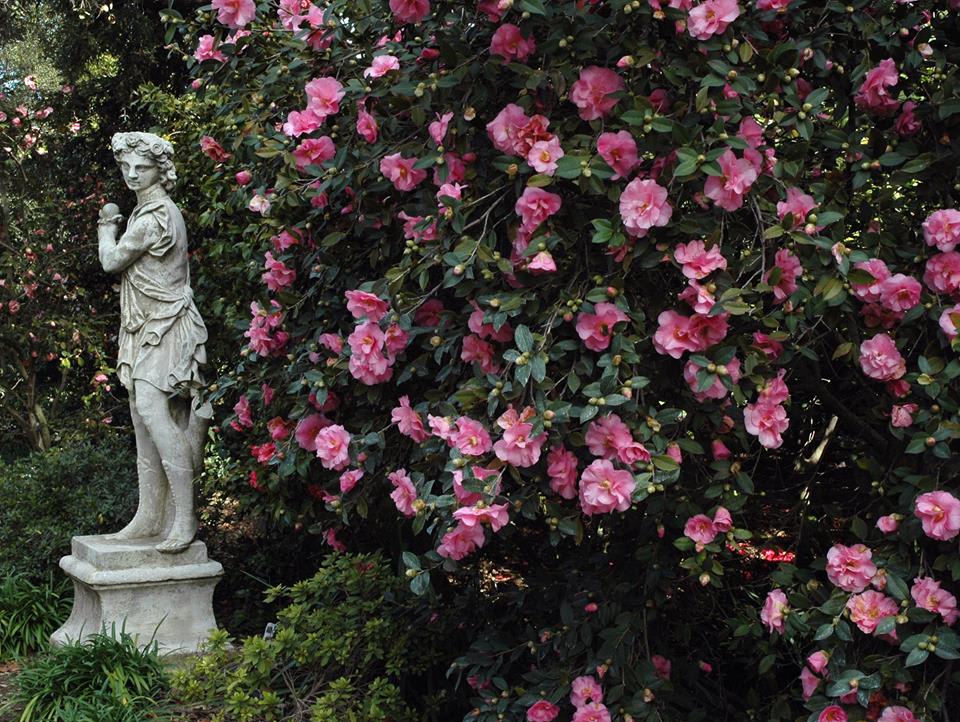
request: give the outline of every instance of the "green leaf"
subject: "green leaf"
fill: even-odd
[[[887,591],[899,600],[907,599],[909,595],[909,590],[905,582],[898,575],[894,574],[887,570],[886,573],[886,581],[887,579],[886,591]]]
[[[820,626],[817,630],[814,637],[815,641],[821,641],[832,636],[834,632],[834,625],[831,623],[827,623]]]
[[[541,15],[546,15],[546,8],[543,0],[520,0],[519,6],[521,10],[532,14]]]
[[[918,648],[914,648],[908,655],[904,664],[905,667],[916,666],[923,663],[929,657],[929,651]]]
[[[526,325],[521,324],[515,329],[514,338],[517,347],[520,351],[529,353],[533,351],[533,346],[534,340],[531,332]]]
[[[770,654],[762,658],[758,666],[758,672],[762,675],[767,673],[773,666],[776,660],[776,655]]]

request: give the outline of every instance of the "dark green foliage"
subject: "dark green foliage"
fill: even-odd
[[[103,435],[47,451],[35,453],[0,468],[0,575],[22,573],[31,578],[45,578],[49,573],[61,574],[57,565],[60,557],[69,552],[71,536],[116,531],[131,517],[135,509],[137,490],[135,454],[131,440],[118,434]]]
[[[144,720],[170,719],[165,713],[167,682],[155,645],[140,650],[132,636],[114,629],[90,638],[83,643],[54,648],[25,667],[18,678],[19,690],[15,702],[22,707],[21,722],[140,722]]]
[[[435,660],[440,625],[425,622],[429,611],[411,596],[380,555],[330,555],[313,577],[290,587],[275,587],[267,592],[267,602],[282,601],[287,605],[279,612],[274,638],[248,637],[235,652],[228,649],[229,638],[224,632],[213,636],[205,655],[174,678],[174,688],[185,701],[206,705],[217,712],[215,719],[242,722],[278,720],[312,720],[316,722],[376,722],[433,719],[423,714],[413,715],[400,680],[412,680]]]
[[[12,575],[4,579],[0,585],[0,660],[18,658],[44,649],[50,636],[69,615],[72,597],[66,580],[37,583],[22,575]]]

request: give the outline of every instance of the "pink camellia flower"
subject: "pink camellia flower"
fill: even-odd
[[[526,718],[528,722],[553,722],[559,714],[559,707],[546,700],[539,700],[527,710]]]
[[[714,460],[719,461],[730,459],[731,452],[724,442],[718,438],[711,441],[711,452]]]
[[[470,334],[464,337],[460,356],[461,360],[470,363],[477,363],[484,374],[496,373],[500,368],[494,347],[489,343],[483,340],[478,335]]]
[[[485,535],[481,525],[467,526],[460,522],[455,528],[447,532],[443,537],[436,551],[440,556],[458,561],[464,558],[485,543]]]
[[[466,526],[478,526],[484,523],[489,524],[493,532],[497,532],[509,523],[508,505],[505,503],[486,506],[482,505],[467,507],[462,507],[453,512],[453,517]]]
[[[668,195],[667,189],[661,186],[654,180],[637,178],[631,181],[626,187],[620,197],[619,204],[619,213],[629,234],[638,238],[646,236],[650,229],[667,225],[671,219],[673,210],[667,199]]]
[[[268,215],[271,208],[271,203],[269,199],[259,194],[255,194],[248,203],[248,210],[259,213],[264,216]]]
[[[920,722],[908,708],[900,706],[890,706],[885,708],[878,719],[878,722]]]
[[[429,0],[389,0],[389,7],[396,20],[401,23],[419,23],[428,17],[430,13],[430,4]]]
[[[397,424],[399,432],[410,438],[415,442],[419,444],[426,440],[430,435],[426,431],[420,414],[411,407],[408,396],[404,395],[399,398],[399,405],[392,410],[391,415],[391,422]]]
[[[452,439],[456,431],[452,421],[449,417],[438,417],[428,414],[428,424],[433,435],[437,436],[452,446]]]
[[[681,264],[684,277],[699,280],[704,278],[714,271],[727,268],[727,262],[720,249],[719,245],[714,245],[707,249],[704,241],[696,240],[678,244],[674,251],[674,259]]]
[[[624,129],[616,133],[610,132],[601,133],[597,142],[597,151],[603,159],[615,172],[610,180],[615,181],[627,177],[639,162],[636,142],[630,133]]]
[[[601,302],[594,305],[594,313],[579,312],[577,320],[576,329],[579,336],[587,348],[594,351],[604,351],[609,347],[615,325],[629,320],[628,316],[613,303]]]
[[[747,405],[744,410],[744,423],[746,431],[752,435],[757,436],[762,446],[769,449],[779,448],[782,444],[782,434],[789,426],[786,409],[781,405],[761,400],[756,403]]]
[[[685,289],[678,295],[678,299],[687,302],[696,314],[708,314],[716,304],[716,299],[714,294],[709,291],[709,287],[704,285],[693,279],[690,279]]]
[[[953,594],[941,588],[940,582],[928,577],[917,577],[911,589],[911,595],[917,606],[928,611],[941,615],[945,624],[952,626],[957,620],[960,613],[957,608],[957,599]]]
[[[216,39],[213,35],[207,34],[200,37],[193,56],[199,63],[208,60],[215,60],[219,62],[224,62],[228,59],[220,50],[216,48]]]
[[[877,572],[877,568],[872,561],[872,551],[863,544],[857,544],[849,547],[841,544],[836,544],[828,551],[826,569],[828,578],[831,583],[843,590],[849,592],[861,592],[866,589]]]
[[[786,201],[778,202],[776,207],[778,218],[782,221],[789,212],[792,217],[794,226],[801,225],[805,222],[806,217],[817,207],[817,203],[813,197],[801,191],[799,188],[793,187],[787,189],[787,196]]]
[[[330,351],[339,355],[343,349],[343,338],[337,334],[325,333],[318,336],[318,343]]]
[[[807,657],[806,664],[811,670],[817,674],[823,674],[829,663],[829,657],[828,653],[822,650],[818,650]]]
[[[536,44],[532,37],[528,39],[524,38],[519,27],[510,23],[502,23],[493,34],[489,53],[502,57],[505,62],[525,62],[529,56],[535,52]]]
[[[906,364],[896,347],[895,343],[889,335],[880,333],[860,345],[860,364],[864,373],[871,378],[881,381],[888,381],[898,379],[906,373]]]
[[[454,112],[447,112],[443,114],[436,114],[436,119],[429,124],[428,131],[432,139],[437,146],[443,145],[450,121],[454,118]]]
[[[503,108],[492,121],[487,124],[486,128],[488,135],[496,149],[506,154],[521,155],[521,149],[519,141],[519,132],[529,123],[530,119],[526,114],[523,109],[515,104],[511,103]]]
[[[585,439],[589,451],[593,455],[607,460],[611,460],[618,457],[620,450],[630,445],[634,440],[629,428],[617,414],[612,413],[592,421],[588,427]]]
[[[254,0],[213,0],[210,7],[218,12],[217,18],[219,22],[231,28],[240,28],[251,22],[256,17],[256,5]]]
[[[769,632],[776,632],[782,634],[785,630],[785,622],[784,611],[789,609],[788,601],[784,592],[780,588],[772,590],[768,594],[760,614],[761,621],[767,627]]]
[[[713,525],[714,529],[719,533],[728,533],[733,527],[733,523],[731,513],[725,508],[721,506],[714,512]]]
[[[893,59],[888,58],[883,60],[874,68],[868,71],[862,84],[855,96],[855,102],[858,108],[866,112],[882,116],[889,116],[896,112],[899,107],[899,101],[892,97],[890,89],[899,82],[899,74]]]
[[[700,549],[704,545],[711,543],[717,537],[717,531],[714,526],[713,521],[707,516],[703,514],[698,514],[688,519],[684,528],[684,536],[695,542]]]
[[[345,94],[342,84],[336,78],[325,76],[310,80],[305,86],[305,91],[308,98],[307,110],[315,115],[322,121],[326,118],[339,112],[339,104]]]
[[[898,273],[890,276],[882,281],[879,288],[881,299],[881,303],[884,308],[896,313],[903,313],[920,304],[921,284],[913,277]]]
[[[703,193],[726,211],[735,211],[743,205],[744,196],[757,177],[757,170],[747,159],[738,159],[732,150],[728,149],[717,160],[721,170],[721,176],[711,176],[707,179]]]
[[[319,128],[324,119],[308,110],[304,111],[291,111],[288,115],[287,121],[282,125],[282,130],[284,134],[290,137],[299,137],[302,135],[310,133]]]
[[[465,416],[460,416],[456,423],[456,430],[451,440],[454,446],[463,454],[469,456],[480,456],[491,450],[492,444],[489,433],[480,422]]]
[[[960,211],[950,208],[937,211],[929,215],[922,224],[925,242],[930,246],[936,246],[939,250],[944,252],[953,251],[960,242]]]
[[[622,91],[624,86],[622,80],[614,71],[596,66],[590,66],[581,70],[578,80],[574,82],[570,89],[569,98],[578,108],[580,117],[584,120],[593,120],[601,118],[608,114],[619,101],[609,95]]]
[[[956,304],[943,310],[939,319],[939,326],[948,339],[952,341],[955,338],[960,334],[960,304]]]
[[[912,101],[907,101],[902,104],[901,114],[894,123],[894,130],[902,137],[909,137],[919,132],[922,127],[922,123],[914,114],[917,104]]]
[[[547,457],[547,473],[550,478],[550,489],[566,500],[577,497],[577,487],[576,487],[578,472],[577,458],[573,453],[561,445],[552,447]]]
[[[231,154],[224,149],[212,136],[201,136],[200,143],[200,147],[203,152],[214,161],[218,163],[224,162],[230,158]]]
[[[272,292],[278,292],[290,286],[296,280],[296,272],[292,269],[288,268],[282,261],[275,260],[271,252],[267,251],[265,254],[265,262],[264,267],[266,271],[260,278]]]
[[[468,319],[468,329],[480,337],[500,342],[505,342],[513,340],[513,330],[507,322],[497,330],[492,323],[483,323],[484,313],[476,303],[475,301],[471,301],[474,310]]]
[[[766,380],[759,392],[759,399],[769,403],[779,404],[785,402],[789,397],[789,389],[784,379],[787,370],[781,368],[776,377]],[[728,364],[728,371],[732,364]]]
[[[656,676],[661,679],[668,680],[670,679],[672,664],[669,660],[661,655],[657,654],[651,656],[651,663],[653,664]]]
[[[864,271],[873,277],[872,281],[865,283],[857,283],[851,282],[851,289],[853,293],[861,302],[880,302],[881,298],[880,284],[892,275],[885,264],[881,259],[873,258],[868,260],[855,263],[854,269]]]
[[[864,634],[872,634],[881,620],[886,617],[898,615],[899,605],[895,600],[877,591],[869,590],[853,595],[847,602],[846,607],[850,612],[850,618]]]
[[[321,460],[323,467],[327,469],[341,470],[346,467],[349,462],[349,445],[352,437],[341,424],[327,426],[318,432],[315,440],[317,457]]]
[[[764,274],[764,282],[769,283],[774,269],[779,269],[779,277],[773,287],[774,299],[777,304],[784,303],[797,288],[797,279],[802,275],[803,269],[799,259],[789,249],[779,249],[775,255],[774,267]]]
[[[913,415],[919,408],[918,404],[911,403],[899,405],[899,403],[892,406],[890,414],[891,418],[891,425],[896,428],[907,428],[913,424]]]
[[[322,414],[318,413],[314,413],[303,418],[298,422],[294,432],[294,437],[298,445],[305,450],[313,452],[317,451],[317,436],[320,430],[330,425],[330,421]]]
[[[924,493],[918,496],[915,502],[914,515],[921,520],[923,531],[928,537],[942,541],[952,540],[960,531],[960,500],[948,492],[942,490]]]
[[[235,174],[235,179],[240,186],[245,186],[249,184],[252,179],[252,175],[249,171],[241,170]]]
[[[399,469],[388,474],[388,479],[395,488],[390,496],[399,512],[409,519],[417,514],[413,504],[417,499],[417,491],[410,477],[405,469]]]
[[[377,322],[389,311],[390,307],[388,303],[374,294],[368,292],[357,290],[350,290],[345,292],[345,296],[347,300],[347,308],[356,320],[366,318],[373,322]]]
[[[297,169],[301,171],[310,165],[320,166],[333,158],[336,153],[336,148],[330,136],[323,136],[319,138],[304,139],[293,152]]]
[[[817,718],[817,722],[848,722],[848,718],[846,713],[841,706],[835,705],[829,705],[822,710]]]
[[[592,676],[584,675],[574,679],[571,684],[571,690],[570,701],[576,708],[580,708],[591,702],[595,702],[599,703],[603,701],[603,691],[598,681]]]
[[[385,347],[385,335],[376,323],[372,321],[367,321],[358,325],[347,339],[351,352],[349,363],[349,369],[352,376],[366,385],[372,385],[384,382],[391,377],[393,358],[385,356],[383,352]]]
[[[654,348],[659,353],[679,360],[686,351],[701,351],[725,338],[727,328],[725,315],[709,317],[698,314],[691,317],[686,317],[672,310],[665,310],[658,317],[658,327],[653,339]]]
[[[367,142],[372,144],[376,142],[378,138],[378,125],[373,115],[367,111],[365,106],[362,102],[358,104],[356,127],[357,133]]]
[[[631,505],[631,496],[635,487],[633,475],[628,471],[615,469],[610,461],[599,459],[592,462],[584,471],[580,478],[579,491],[580,502],[583,513],[589,516],[600,513],[609,513],[615,511],[627,511]]]
[[[354,469],[343,472],[339,478],[339,486],[342,494],[346,494],[353,490],[359,481],[364,475],[364,471],[360,469]]]
[[[512,466],[526,468],[538,463],[541,453],[541,448],[547,437],[546,432],[531,436],[533,428],[532,424],[526,423],[518,423],[505,430],[502,439],[497,441],[493,448],[497,457]]]
[[[422,169],[416,169],[414,166],[418,158],[403,158],[399,152],[382,158],[380,165],[380,172],[393,183],[396,189],[402,191],[410,191],[426,179],[428,173]]]
[[[740,9],[735,0],[707,0],[690,10],[687,22],[687,28],[690,35],[699,40],[706,40],[715,35],[723,33],[726,29],[740,14]]]
[[[925,284],[932,290],[938,293],[952,295],[957,293],[960,288],[960,253],[953,251],[935,254],[927,262],[923,279]]]
[[[235,430],[239,431],[243,428],[252,428],[253,424],[250,408],[249,400],[246,395],[241,395],[239,399],[232,409],[237,416],[237,426]]]
[[[384,344],[389,354],[398,354],[405,349],[410,336],[396,323],[392,323],[384,333]]]
[[[877,520],[876,525],[879,530],[885,534],[893,533],[899,528],[899,520],[898,516],[892,514],[879,517]]]
[[[559,211],[561,204],[561,196],[539,188],[527,187],[515,204],[515,212],[521,219],[522,229],[529,231],[533,231],[545,220]]]
[[[610,713],[606,706],[599,702],[590,702],[576,709],[572,718],[571,722],[611,722],[611,718]]]
[[[802,687],[802,694],[805,701],[810,699],[815,692],[821,681],[809,668],[804,667],[799,676]]]
[[[367,78],[379,78],[384,76],[391,71],[400,69],[400,64],[399,59],[392,55],[387,54],[374,57],[370,66],[363,71],[363,76]]]
[[[557,267],[552,255],[547,251],[541,251],[534,256],[527,265],[525,269],[532,273],[537,274],[556,272]]]
[[[548,140],[544,140],[538,141],[532,145],[527,155],[527,161],[537,172],[552,176],[558,168],[557,161],[565,155],[558,138],[555,136]]]

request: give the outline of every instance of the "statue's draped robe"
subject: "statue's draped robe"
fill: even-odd
[[[203,384],[198,367],[206,363],[205,343],[207,339],[206,328],[194,302],[190,281],[187,248],[187,233],[182,215],[172,199],[166,197],[144,203],[135,209],[127,223],[128,234],[140,219],[150,215],[159,228],[159,234],[151,233],[142,254],[123,270],[121,281],[121,325],[119,336],[118,374],[122,384],[132,391],[135,379],[145,381],[163,391],[173,394],[189,395]]]

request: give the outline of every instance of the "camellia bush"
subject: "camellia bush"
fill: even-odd
[[[169,11],[168,41],[191,59],[194,94],[180,100],[145,92],[175,143],[196,238],[195,273],[209,323],[237,329],[230,367],[210,390],[225,411],[224,440],[249,473],[233,491],[248,507],[343,546],[385,548],[414,590],[459,615],[463,650],[448,672],[465,720],[881,720],[948,720],[957,706],[960,497],[957,482],[960,297],[959,24],[954,2],[661,0],[299,1],[217,0],[188,19]]]

